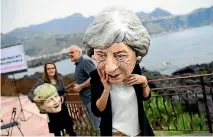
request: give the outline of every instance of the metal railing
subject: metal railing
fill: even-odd
[[[207,78],[213,76],[213,74],[204,74],[202,75],[197,75],[181,77],[167,78],[161,79],[149,80],[150,85],[154,85],[154,83],[167,81],[168,84],[178,80],[180,81],[173,85],[175,86],[159,87],[151,88],[153,94],[155,93],[149,101],[145,102],[145,111],[151,123],[154,130],[173,131],[208,131],[212,134],[212,125],[213,121],[211,118],[213,114],[210,114],[210,110],[209,106],[213,99],[213,83],[207,79],[204,83],[204,77]],[[183,85],[183,81],[187,79],[192,79],[197,82],[191,84]],[[201,108],[203,105],[205,109],[201,110]],[[208,87],[208,92],[206,91]],[[208,96],[208,101],[207,99]]]
[[[92,125],[87,113],[86,112],[84,105],[83,106],[82,102],[77,101],[75,102],[67,102],[67,106],[70,114],[73,120],[74,124],[74,131],[79,135],[83,136],[88,135],[86,136],[90,135],[94,135],[95,132]]]
[[[213,121],[213,112],[210,113],[210,108],[211,102],[213,105],[213,81],[211,81],[213,74],[194,75],[192,76],[178,77],[173,77],[161,79],[149,80],[149,84],[151,89],[152,94],[152,98],[144,103],[145,112],[151,124],[154,131],[181,131],[185,132],[202,131],[213,133],[212,129]],[[95,133],[91,123],[88,117],[84,107],[80,99],[79,94],[72,91],[72,87],[74,82],[66,87],[69,91],[67,105],[72,118],[74,119],[75,127],[77,134],[82,135],[91,135]],[[171,86],[157,87],[155,85],[155,83],[159,83],[167,82],[167,85]],[[188,83],[184,85],[184,80],[188,80],[186,79],[197,81],[192,84]],[[179,81],[175,83],[175,81]]]
[[[72,117],[74,124],[74,130],[77,134],[78,135],[83,136],[98,135],[98,132],[94,129],[89,117],[88,112],[87,114],[86,108],[83,104],[80,98],[80,97],[79,93],[75,93],[73,90],[73,88],[74,82],[66,86],[66,88],[68,92],[68,95],[66,103],[67,106],[71,117]]]

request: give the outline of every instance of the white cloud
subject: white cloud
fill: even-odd
[[[135,12],[143,11],[146,12],[150,12],[157,7],[167,10],[174,14],[185,14],[197,8],[204,7],[208,7],[213,5],[213,0],[127,0],[71,0],[1,0],[2,14],[1,22],[2,24],[2,32],[5,33],[19,27],[24,27],[28,26],[32,24],[38,24],[57,18],[62,18],[70,15],[74,13],[79,12],[85,16],[89,16],[94,15],[101,11],[104,7],[110,6],[119,5],[124,7]]]

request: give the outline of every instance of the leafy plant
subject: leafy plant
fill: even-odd
[[[146,114],[150,122],[155,130],[176,131],[182,131],[183,134],[192,133],[197,130],[207,130],[207,127],[205,121],[205,113],[203,112],[199,114],[198,113],[192,114],[183,111],[181,103],[173,103],[171,96],[157,95],[154,93],[152,93],[152,98],[144,103],[144,106]]]

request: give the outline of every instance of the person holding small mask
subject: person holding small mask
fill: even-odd
[[[64,131],[70,135],[71,136],[76,136],[76,135],[73,129],[73,122],[71,117],[65,104],[66,97],[67,93],[64,86],[62,78],[61,79],[58,73],[57,74],[57,69],[55,64],[53,62],[49,61],[44,66],[43,78],[38,80],[37,82],[28,94],[28,98],[34,103],[44,103],[44,110],[49,110],[49,112],[40,112],[43,113],[47,113],[49,120],[48,125],[50,133],[54,133],[55,136],[62,136],[62,131],[64,134]],[[50,101],[51,102],[47,102],[46,99],[42,98],[35,94],[37,93],[34,91],[38,89],[36,88],[46,83],[53,85],[56,89],[58,93],[54,98],[54,100],[49,99]],[[58,103],[57,104],[55,107],[54,104]],[[54,105],[52,107],[48,105]],[[60,105],[61,105],[61,107],[57,106]],[[46,89],[47,91],[48,93],[48,89]]]

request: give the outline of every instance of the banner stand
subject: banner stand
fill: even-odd
[[[16,90],[17,95],[21,109],[19,114],[17,118],[18,120],[20,118],[21,121],[27,121],[32,117],[30,116],[27,120],[24,114],[24,110],[25,111],[29,113],[33,115],[32,116],[34,115],[40,118],[41,120],[42,118],[42,117],[38,115],[36,115],[36,114],[25,109],[23,109],[23,108],[20,97],[16,82],[16,80],[14,74],[13,72],[12,76],[13,74],[13,80]],[[20,117],[23,116],[22,118]]]
[[[23,105],[22,105],[20,97],[19,92],[16,81],[15,77],[15,73],[26,72],[28,67],[25,58],[25,54],[22,42],[17,44],[12,45],[8,46],[4,46],[6,47],[1,48],[1,75],[13,75],[13,80],[15,88],[19,102],[20,106],[21,109],[19,114],[17,118],[18,119],[19,119],[22,121],[27,121],[34,115],[42,119],[42,117],[34,113],[27,110],[23,109]],[[33,115],[31,116],[30,116],[27,120],[24,114],[24,110],[25,111],[29,113]]]

